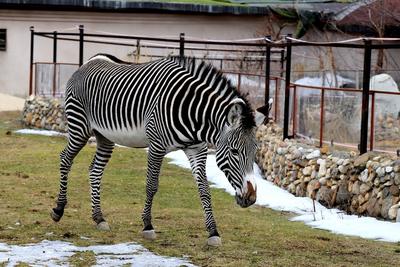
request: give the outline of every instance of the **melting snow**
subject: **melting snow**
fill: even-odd
[[[55,131],[50,130],[46,130],[28,129],[19,129],[21,130],[16,130],[15,133],[22,134],[43,135],[46,136],[66,136],[67,134]]]
[[[260,169],[255,164],[255,179],[257,186],[257,199],[256,204],[269,207],[276,210],[293,212],[299,214],[291,219],[293,221],[301,221],[312,227],[327,230],[337,234],[357,236],[364,238],[393,242],[400,242],[400,223],[396,223],[385,221],[380,221],[371,217],[359,217],[355,215],[348,215],[337,209],[329,209],[316,202],[315,203],[316,212],[313,212],[313,200],[307,197],[296,197],[285,190],[264,179]],[[207,176],[213,187],[222,188],[233,196],[236,192],[216,165],[215,155],[208,155],[207,162]],[[171,163],[186,168],[190,168],[190,165],[183,151],[176,151],[168,154],[167,157],[173,160]]]
[[[24,245],[8,245],[0,242],[0,263],[6,263],[6,266],[14,266],[19,262],[31,264],[34,266],[68,266],[68,259],[77,252],[92,251],[95,253],[96,261],[96,266],[121,266],[125,264],[134,264],[134,266],[144,266],[148,267],[163,266],[169,267],[176,266],[195,266],[186,260],[172,257],[163,257],[152,253],[139,244],[133,243],[124,243],[112,245],[100,245],[84,247],[79,247],[75,246],[70,243],[61,241],[51,241],[45,240],[40,243]]]

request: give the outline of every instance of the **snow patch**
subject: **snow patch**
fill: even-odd
[[[37,244],[17,245],[8,245],[0,242],[0,263],[5,263],[9,266],[14,266],[19,262],[27,263],[36,266],[68,266],[68,259],[77,252],[92,251],[95,253],[96,261],[96,266],[121,266],[125,264],[131,264],[135,266],[151,267],[152,266],[164,266],[168,267],[179,266],[195,266],[186,260],[173,257],[165,257],[154,254],[139,244],[133,243],[123,243],[112,245],[100,245],[84,247],[79,247],[75,246],[70,243],[61,241],[51,241],[45,240]]]
[[[66,133],[56,132],[58,131],[47,130],[29,129],[19,129],[21,130],[16,130],[15,133],[20,134],[27,134],[36,135],[53,136],[67,136],[67,134]]]

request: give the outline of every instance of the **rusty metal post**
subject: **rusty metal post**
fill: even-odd
[[[374,145],[374,130],[375,124],[374,126],[375,110],[375,92],[372,92],[371,105],[371,111],[370,128],[370,149],[372,152]]]
[[[362,103],[362,110],[360,138],[360,154],[367,153],[368,135],[368,130],[369,96],[370,83],[371,65],[371,55],[372,49],[371,44],[373,43],[368,39],[364,41],[364,56],[363,79]]]
[[[141,49],[140,44],[140,39],[137,39],[136,42],[136,59],[135,57],[136,63],[138,63],[140,62]]]
[[[321,93],[321,99],[320,116],[320,138],[319,147],[323,148],[322,147],[323,145],[323,140],[324,122],[324,115],[325,97],[325,90],[326,89],[322,88]]]
[[[266,49],[265,68],[265,92],[264,105],[267,106],[268,106],[268,102],[270,97],[270,70],[271,52],[271,47],[269,43],[270,39],[271,41],[271,36],[267,36],[265,37],[266,41]],[[267,120],[268,122],[268,118],[266,118]]]
[[[283,78],[283,75],[284,71],[283,73],[284,65],[284,52],[285,52],[283,48],[280,52],[280,65],[281,69],[280,73],[280,77]]]
[[[53,63],[56,63],[57,61],[57,31],[54,31],[53,34]]]
[[[53,33],[53,97],[55,96],[56,90],[56,78],[57,58],[57,33],[55,30]]]
[[[239,72],[238,75],[238,84],[237,89],[240,93],[241,83],[241,72]]]
[[[30,64],[29,89],[29,95],[32,95],[33,93],[33,68],[34,50],[34,26],[31,26],[30,29],[31,33],[30,46]]]
[[[293,137],[297,136],[296,135],[297,121],[296,122],[297,112],[297,86],[295,85],[293,85],[293,110],[292,114],[293,118],[293,129],[292,134],[293,132]]]
[[[279,111],[278,109],[279,95],[281,80],[281,79],[276,78],[275,81],[275,102],[274,100],[275,105],[274,110],[275,108],[275,123],[279,122],[278,121],[278,115]]]
[[[184,56],[184,52],[185,38],[185,33],[180,33],[180,41],[179,52],[180,60],[183,60]]]
[[[271,36],[265,36],[265,43],[266,41],[265,47],[266,51],[265,52],[265,78],[264,99],[264,105],[258,108],[257,107],[257,111],[265,115],[264,124],[267,124],[269,120],[269,109],[270,89],[270,71],[271,51],[270,40]]]
[[[284,109],[284,113],[283,134],[283,139],[289,138],[289,119],[290,91],[291,67],[291,57],[292,51],[291,40],[287,37],[291,37],[290,33],[286,38],[286,59],[285,80],[285,94]]]
[[[79,25],[79,66],[82,66],[83,64],[83,57],[84,41],[84,25]]]

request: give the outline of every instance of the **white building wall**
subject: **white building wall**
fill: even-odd
[[[127,13],[112,13],[52,11],[8,10],[0,10],[0,28],[7,28],[7,51],[0,51],[0,92],[23,97],[28,96],[29,80],[30,36],[29,26],[34,26],[36,31],[61,31],[78,32],[77,26],[81,24],[85,25],[85,32],[101,32],[136,35],[143,35],[155,37],[178,37],[182,31],[187,36],[208,39],[238,39],[255,37],[257,32],[262,32],[265,20],[262,16],[202,15]],[[134,48],[128,47],[91,44],[85,43],[84,54],[84,60],[100,52],[112,54],[122,59],[128,59],[127,55],[132,52]],[[51,62],[53,53],[52,49],[53,45],[52,40],[35,36],[34,62]],[[78,42],[58,41],[58,62],[69,63],[78,63]]]

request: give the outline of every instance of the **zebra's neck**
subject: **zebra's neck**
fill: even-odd
[[[180,103],[178,103],[179,109],[175,110],[174,114],[180,114],[180,120],[188,123],[178,130],[191,134],[194,141],[204,141],[213,145],[217,145],[220,137],[223,133],[225,129],[226,118],[229,108],[229,104],[234,98],[243,98],[238,92],[236,88],[232,86],[229,80],[218,70],[212,66],[203,62],[196,64],[194,60],[189,58],[180,59],[178,58],[171,59],[187,70],[187,77],[182,80],[186,80],[180,83],[178,89],[176,85],[174,90],[178,90],[176,97]]]
[[[182,109],[185,114],[182,114],[183,118],[187,112],[190,123],[190,127],[194,135],[194,139],[200,141],[204,141],[211,144],[216,145],[221,135],[225,129],[226,117],[230,102],[237,96],[225,88],[219,88],[215,86],[210,86],[202,83],[202,78],[197,81],[192,83],[194,88],[189,88],[186,94],[187,101],[183,100]]]

